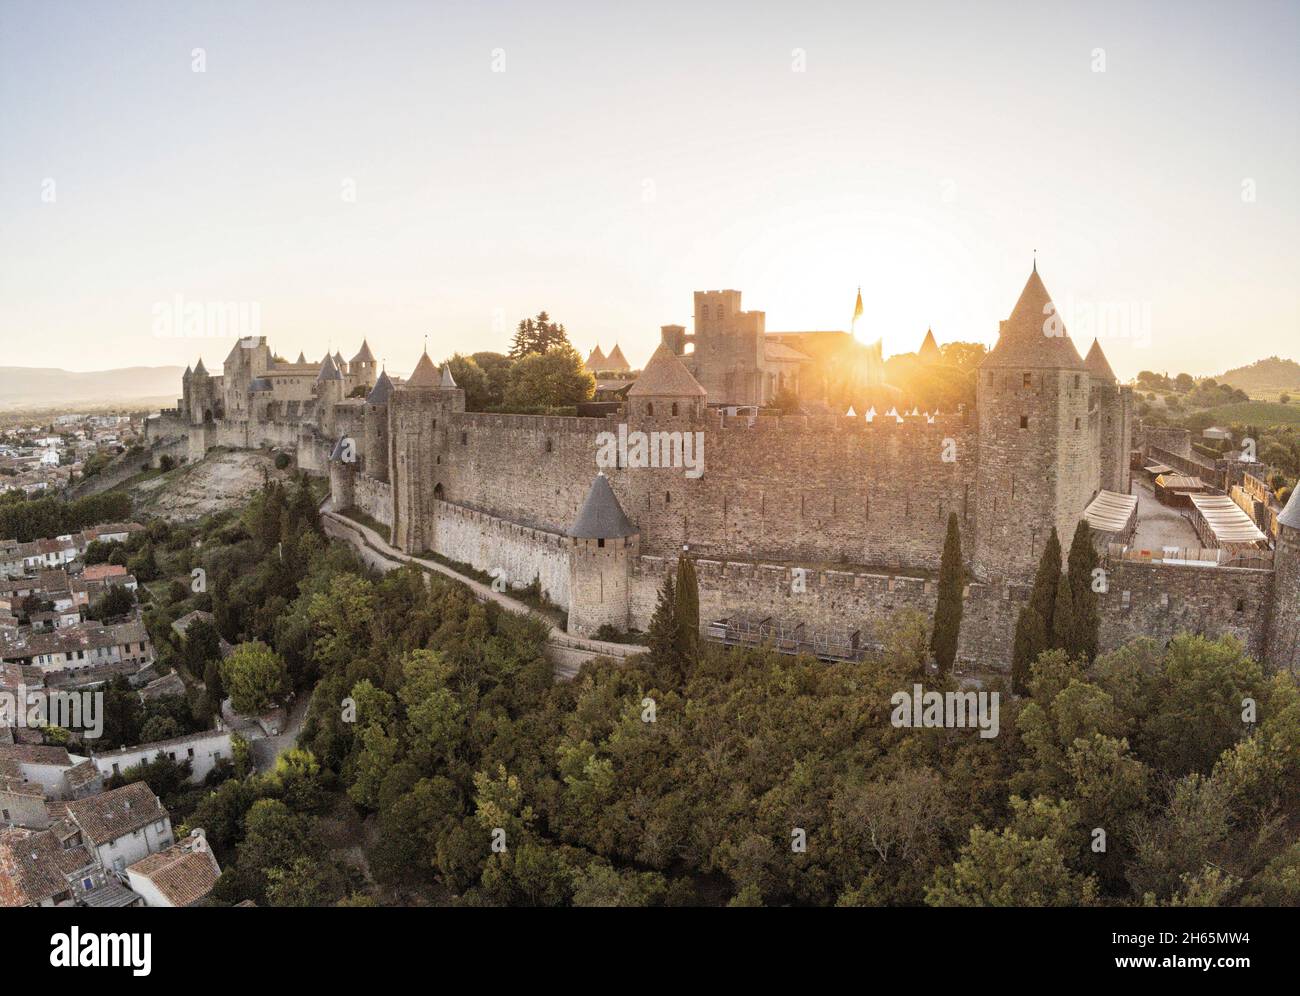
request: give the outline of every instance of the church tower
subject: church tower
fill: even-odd
[[[1052,526],[1067,549],[1085,508],[1097,491],[1095,438],[1088,428],[1091,375],[1067,333],[1035,266],[1009,318],[1000,324],[999,342],[980,364],[976,388],[979,444],[977,475],[977,534],[973,564],[977,574],[991,579],[1028,577],[1033,572]]]

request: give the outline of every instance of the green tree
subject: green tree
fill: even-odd
[[[940,568],[934,624],[930,642],[930,647],[940,672],[947,673],[952,667],[956,655],[963,612],[963,593],[964,577],[959,526],[957,517],[954,511],[949,517]]]
[[[1093,540],[1091,528],[1086,520],[1080,520],[1076,528],[1067,559],[1067,567],[1073,614],[1073,634],[1065,648],[1071,657],[1080,657],[1090,663],[1095,659],[1099,644],[1100,616],[1097,594],[1093,587],[1094,572],[1099,566],[1099,560]]]
[[[689,556],[681,555],[678,560],[675,588],[675,599],[674,618],[676,633],[674,643],[678,660],[687,672],[692,667],[698,654],[700,626],[698,582],[693,562]]]
[[[241,714],[259,714],[270,709],[289,688],[287,669],[282,658],[263,642],[240,643],[221,664],[222,683],[230,696],[234,709]]]
[[[510,354],[512,358],[518,359],[531,354],[544,354],[560,348],[571,348],[563,325],[553,322],[545,311],[541,311],[535,319],[529,318],[520,321],[513,339]]]
[[[1012,678],[1013,690],[1020,695],[1027,694],[1030,669],[1040,653],[1049,648],[1054,632],[1052,624],[1058,583],[1061,573],[1061,548],[1054,526],[1040,556],[1028,603],[1022,609],[1017,621],[1013,645]]]
[[[667,666],[674,671],[678,670],[676,645],[677,635],[675,582],[673,573],[666,573],[659,588],[656,603],[648,629],[647,640],[652,659],[660,665]]]
[[[1067,575],[1061,573],[1058,577],[1052,616],[1052,634],[1050,645],[1052,649],[1065,649],[1069,654],[1070,648],[1078,644],[1072,596]]]
[[[514,408],[527,409],[571,406],[590,399],[595,391],[595,377],[584,368],[582,358],[572,347],[567,344],[553,348],[546,353],[530,352],[515,361],[511,369],[504,404]]]
[[[474,358],[455,353],[445,361],[456,383],[465,393],[466,411],[484,411],[492,404],[499,403],[499,399],[494,401],[490,383],[486,374]]]

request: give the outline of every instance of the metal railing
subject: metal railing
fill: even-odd
[[[710,622],[706,628],[706,636],[709,640],[728,646],[757,647],[768,646],[780,653],[792,655],[807,654],[823,660],[840,661],[861,661],[870,647],[862,640],[860,631],[855,631],[846,637],[810,629],[802,622],[788,625],[769,616],[757,621],[742,617],[729,617]]]

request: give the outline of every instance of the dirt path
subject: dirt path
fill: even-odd
[[[569,680],[577,674],[583,664],[599,656],[610,657],[621,660],[648,651],[644,646],[610,643],[573,636],[558,628],[551,618],[505,593],[496,591],[489,586],[436,562],[408,555],[394,548],[372,530],[331,510],[322,509],[321,521],[327,535],[348,542],[369,566],[386,571],[407,564],[415,565],[428,572],[441,574],[467,586],[480,601],[492,601],[508,611],[528,615],[542,622],[548,630],[547,649],[557,680]]]

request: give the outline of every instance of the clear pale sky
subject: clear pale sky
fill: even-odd
[[[408,374],[427,334],[433,355],[506,348],[514,322],[545,307],[583,351],[619,342],[634,365],[648,357],[663,323],[690,324],[694,289],[740,288],[747,308],[767,311],[767,330],[847,328],[858,284],[866,305],[858,336],[884,339],[886,354],[915,349],[929,325],[938,338],[992,341],[1020,291],[1037,248],[1040,272],[1078,340],[1075,311],[1108,301],[1150,316],[1149,334],[1102,342],[1121,377],[1145,368],[1209,374],[1272,354],[1300,358],[1300,207],[1298,201],[1300,3],[1197,3],[474,3],[21,3],[0,1],[0,364],[84,369],[206,361],[215,370],[234,341],[156,337],[155,302],[255,302],[271,346],[290,358],[337,348],[350,358],[364,335],[395,372]],[[206,72],[192,71],[194,48],[204,49]]]

